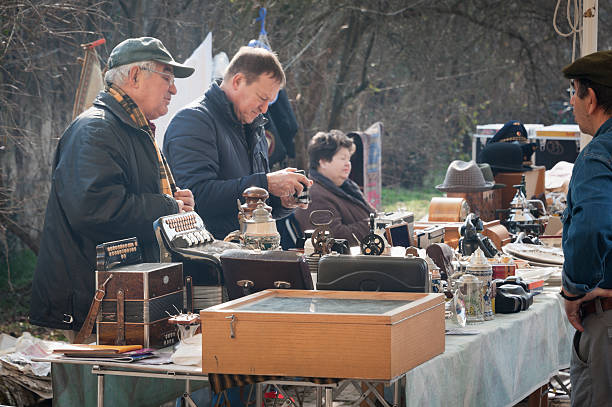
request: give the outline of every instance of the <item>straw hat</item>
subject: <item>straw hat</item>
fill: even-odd
[[[465,161],[456,160],[451,162],[447,170],[444,183],[436,186],[437,189],[443,192],[475,192],[489,190],[494,186],[494,182],[486,182],[482,172],[474,161],[465,162]]]

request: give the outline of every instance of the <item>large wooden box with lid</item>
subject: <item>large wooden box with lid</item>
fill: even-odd
[[[201,311],[203,372],[210,373],[365,379],[370,380],[389,380],[444,352],[444,303],[443,294],[335,291],[281,290],[266,290],[236,300],[214,306]]]

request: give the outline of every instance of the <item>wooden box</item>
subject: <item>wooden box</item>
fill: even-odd
[[[106,293],[102,301],[97,321],[97,343],[105,345],[116,345],[118,334],[125,339],[127,345],[138,344],[148,347],[154,347],[159,348],[171,345],[177,341],[176,326],[168,324],[169,314],[176,315],[183,305],[183,276],[181,263],[139,263],[105,271],[96,270],[96,286],[99,287],[112,275],[105,288]],[[123,324],[118,324],[118,294],[121,290],[124,294],[123,307],[124,313]],[[124,332],[123,336],[120,331],[121,327]]]
[[[545,200],[545,172],[546,170],[544,166],[533,166],[531,171],[519,172],[502,172],[495,175],[495,182],[503,184],[507,186],[500,189],[502,193],[501,202],[502,208],[505,209],[509,208],[510,202],[518,190],[512,186],[520,184],[523,175],[525,175],[526,188],[526,199],[540,199]]]
[[[201,311],[203,373],[343,378],[371,380],[389,380],[444,352],[444,302],[442,294],[338,291],[267,290]]]
[[[496,212],[497,209],[503,209],[502,204],[502,189],[491,189],[491,190],[475,192],[466,192],[462,193],[456,192],[448,192],[446,197],[461,198],[465,199],[469,206],[471,212],[479,216],[484,221],[492,221],[498,219]]]

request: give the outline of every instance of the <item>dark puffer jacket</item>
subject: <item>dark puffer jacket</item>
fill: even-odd
[[[66,130],[59,142],[54,159],[50,197],[48,201],[37,266],[33,280],[30,319],[32,324],[54,328],[78,330],[86,318],[95,290],[96,244],[137,236],[146,262],[156,261],[159,257],[152,224],[157,218],[179,212],[176,202],[171,196],[160,194],[159,165],[156,151],[148,134],[135,126],[123,108],[107,92],[101,92],[91,108],[78,117]]]
[[[314,210],[330,210],[333,214],[333,220],[329,227],[334,238],[347,239],[351,247],[359,243],[354,238],[363,239],[369,232],[369,214],[377,212],[366,201],[357,184],[348,178],[341,187],[335,186],[331,180],[312,168],[309,173],[309,177],[315,181],[310,190],[311,202],[306,210],[302,209],[296,209],[295,216],[303,230],[314,229],[309,217]]]
[[[218,239],[222,239],[230,232],[239,229],[237,199],[242,199],[242,192],[251,185],[268,189],[266,174],[269,170],[266,139],[264,133],[265,118],[261,115],[256,118],[252,124],[244,125],[239,122],[234,112],[233,107],[220,87],[214,82],[202,98],[179,111],[171,121],[165,135],[163,149],[178,186],[192,190],[196,203],[196,210],[203,219],[208,230]],[[277,219],[288,216],[293,210],[282,207],[279,197],[271,196],[268,202],[273,209],[272,215]]]

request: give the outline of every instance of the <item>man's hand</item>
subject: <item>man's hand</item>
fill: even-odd
[[[288,168],[281,170],[266,174],[268,182],[268,192],[272,195],[282,198],[293,197],[297,192],[298,196],[302,191],[305,185],[310,186],[314,183],[302,174],[295,173],[296,169],[294,168]],[[288,207],[297,207],[297,205],[294,198],[293,200],[293,206],[289,206],[289,201],[285,199],[283,202],[283,206]]]
[[[576,301],[572,301],[564,300],[565,306],[565,311],[568,319],[571,325],[579,331],[582,332],[584,331],[581,321],[580,311],[580,307],[582,303],[593,300],[597,297],[612,297],[612,289],[604,289],[597,287],[582,298]],[[572,295],[566,291],[565,291],[568,295]]]
[[[179,207],[179,213],[193,211],[195,207],[195,203],[194,198],[192,192],[188,189],[176,189],[178,190],[174,193],[174,197]]]

